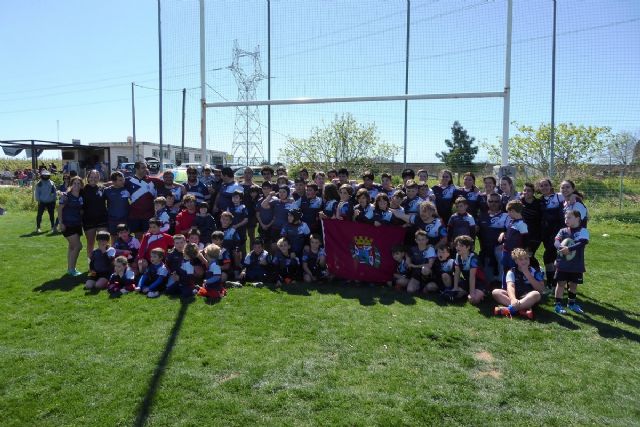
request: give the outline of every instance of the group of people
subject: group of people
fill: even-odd
[[[397,262],[397,270],[389,284],[401,292],[438,292],[449,300],[464,298],[477,305],[489,292],[498,303],[496,314],[510,316],[519,313],[531,318],[531,308],[555,286],[556,312],[566,314],[566,307],[581,314],[582,310],[576,301],[576,286],[582,282],[588,215],[583,198],[571,180],[563,180],[557,193],[550,179],[525,184],[521,192],[516,191],[512,178],[485,176],[479,189],[474,173],[464,173],[462,187],[454,186],[451,170],[440,171],[437,184],[429,187],[427,170],[403,170],[400,185],[392,185],[392,176],[384,172],[377,183],[373,172],[366,171],[358,182],[350,178],[347,168],[309,173],[304,168],[291,180],[284,168],[262,167],[262,184],[253,182],[253,169],[246,168],[241,182],[235,181],[233,169],[205,167],[201,177],[195,168],[188,168],[186,183],[175,183],[172,171],[165,171],[161,178],[151,178],[145,162],[136,162],[133,176],[125,178],[120,172],[113,172],[108,183],[101,183],[97,171],[90,171],[85,184],[79,177],[72,177],[60,197],[58,212],[60,230],[68,241],[68,274],[79,275],[76,265],[82,246],[80,238],[84,232],[90,264],[86,288],[106,288],[115,293],[137,290],[152,298],[165,293],[219,298],[226,293],[226,285],[239,286],[245,283],[287,285],[298,280],[310,282],[332,279],[323,245],[322,220],[357,221],[377,227],[398,226],[407,228],[405,243],[387,249]],[[544,249],[541,264],[535,254],[542,245]],[[564,302],[564,290],[568,288],[568,303]]]

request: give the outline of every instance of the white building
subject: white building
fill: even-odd
[[[89,143],[89,146],[108,149],[109,162],[109,169],[114,168],[121,163],[142,160],[146,157],[154,157],[160,160],[160,149],[159,144],[143,141],[137,141],[135,148],[135,157],[132,148],[132,138],[128,137],[126,142],[95,142]],[[169,144],[163,144],[163,162],[176,164],[183,163],[202,163],[203,161],[200,148],[190,147],[184,147],[184,158],[182,155],[182,150],[180,146]],[[207,150],[207,158],[203,162],[212,165],[226,164],[227,152],[213,150]]]

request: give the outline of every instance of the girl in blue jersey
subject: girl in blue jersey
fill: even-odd
[[[325,185],[323,193],[323,202],[324,200],[323,208],[318,214],[321,219],[334,218],[340,201],[340,195],[337,187],[334,183],[330,183]]]
[[[58,216],[60,220],[59,227],[61,232],[68,242],[67,259],[68,268],[67,273],[72,276],[77,276],[81,274],[76,268],[77,260],[79,254],[82,248],[82,244],[80,240],[82,233],[82,213],[84,201],[81,194],[82,184],[82,179],[76,176],[71,178],[69,190],[61,195],[58,208]]]
[[[357,204],[354,206],[353,215],[353,220],[359,222],[370,224],[373,224],[374,208],[371,204],[371,201],[369,193],[366,189],[362,188],[357,191],[356,196],[356,200]]]
[[[555,239],[555,246],[557,250],[556,268],[555,279],[557,283],[555,291],[555,298],[556,302],[555,309],[556,313],[563,314],[567,314],[563,304],[564,289],[568,286],[568,298],[567,307],[571,310],[580,314],[585,313],[577,303],[576,295],[577,285],[583,283],[583,274],[585,270],[584,250],[589,241],[590,236],[588,230],[581,226],[581,216],[579,211],[574,210],[566,212],[565,219],[566,228],[562,228],[558,233]],[[573,254],[573,258],[569,259],[568,254]]]
[[[474,217],[475,220],[478,216],[479,206],[479,201],[480,191],[476,184],[476,179],[475,175],[471,172],[466,172],[463,176],[463,187],[458,190],[455,199],[461,196],[465,198],[467,202],[467,212]]]
[[[353,214],[353,201],[352,203],[353,187],[349,184],[342,184],[339,189],[340,201],[337,208],[336,213],[336,219],[342,220],[346,220],[351,221]]]
[[[386,194],[381,192],[375,197],[373,221],[375,226],[386,225],[391,225],[393,221],[394,216],[390,209],[390,202],[389,198]]]
[[[588,215],[588,211],[583,201],[584,197],[581,193],[576,190],[575,183],[570,180],[564,180],[559,187],[564,198],[563,211],[565,213],[574,210],[578,211],[581,216],[581,226],[587,229]]]
[[[509,202],[513,200],[520,200],[520,194],[516,191],[514,186],[513,181],[509,176],[503,176],[500,180],[500,189],[502,200],[503,210],[506,211],[506,207]]]

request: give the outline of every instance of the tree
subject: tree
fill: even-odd
[[[571,123],[561,123],[555,127],[554,164],[556,173],[562,176],[571,171],[579,171],[584,166],[599,156],[610,137],[610,127],[583,126],[577,126]],[[530,171],[539,176],[548,176],[550,172],[550,144],[551,128],[550,124],[542,123],[538,128],[528,125],[523,125],[513,122],[519,133],[509,138],[509,160],[511,164],[524,166],[525,177]],[[496,144],[486,146],[490,159],[497,162],[500,158],[501,146],[501,140]]]
[[[611,164],[620,166],[621,172],[626,172],[630,165],[639,160],[635,157],[635,153],[639,144],[638,138],[629,132],[624,131],[612,136],[606,146],[606,150],[604,151],[602,161],[607,162]]]
[[[367,169],[372,169],[378,163],[390,161],[399,151],[399,147],[381,142],[375,124],[359,124],[349,112],[340,116],[336,115],[333,121],[325,127],[312,129],[310,138],[289,138],[285,147],[279,150],[279,159],[288,166],[291,171],[302,168],[327,170],[338,167],[346,167],[351,172],[359,174]]]
[[[459,122],[456,120],[451,128],[452,136],[452,140],[446,139],[445,143],[449,149],[449,152],[443,151],[435,155],[450,169],[454,172],[464,172],[472,170],[474,166],[473,161],[478,151],[478,147],[473,145],[475,138],[469,136],[467,132]]]

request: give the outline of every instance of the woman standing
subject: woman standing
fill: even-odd
[[[90,258],[94,249],[96,233],[103,230],[107,230],[107,217],[106,200],[104,196],[102,186],[98,185],[100,178],[100,174],[96,169],[89,171],[87,178],[87,183],[82,190],[82,197],[84,202],[82,222],[87,242],[87,258]]]
[[[502,208],[506,213],[506,206],[510,201],[515,200],[519,200],[520,196],[516,191],[514,186],[513,181],[509,176],[503,176],[500,181],[500,188],[502,200]]]
[[[564,198],[563,211],[565,213],[569,211],[575,210],[579,212],[581,216],[581,227],[586,228],[588,220],[588,211],[583,202],[584,196],[579,192],[576,189],[575,183],[570,180],[564,180],[559,187]]]
[[[453,183],[452,176],[452,172],[448,170],[442,170],[440,173],[440,183],[432,188],[435,198],[435,203],[437,211],[441,218],[443,224],[447,224],[451,215],[452,206],[457,189]]]
[[[527,224],[528,232],[528,248],[530,252],[530,256],[534,257],[537,250],[541,244],[542,239],[541,236],[541,200],[535,197],[535,188],[533,184],[528,182],[524,184],[520,199],[523,205],[523,210],[522,214],[524,222]]]
[[[62,194],[60,200],[58,208],[58,216],[60,220],[59,228],[61,232],[68,242],[67,260],[68,264],[67,274],[73,276],[77,276],[81,274],[76,268],[77,258],[82,248],[82,244],[80,240],[82,233],[82,212],[84,203],[82,193],[82,180],[78,177],[71,178],[69,190]]]

